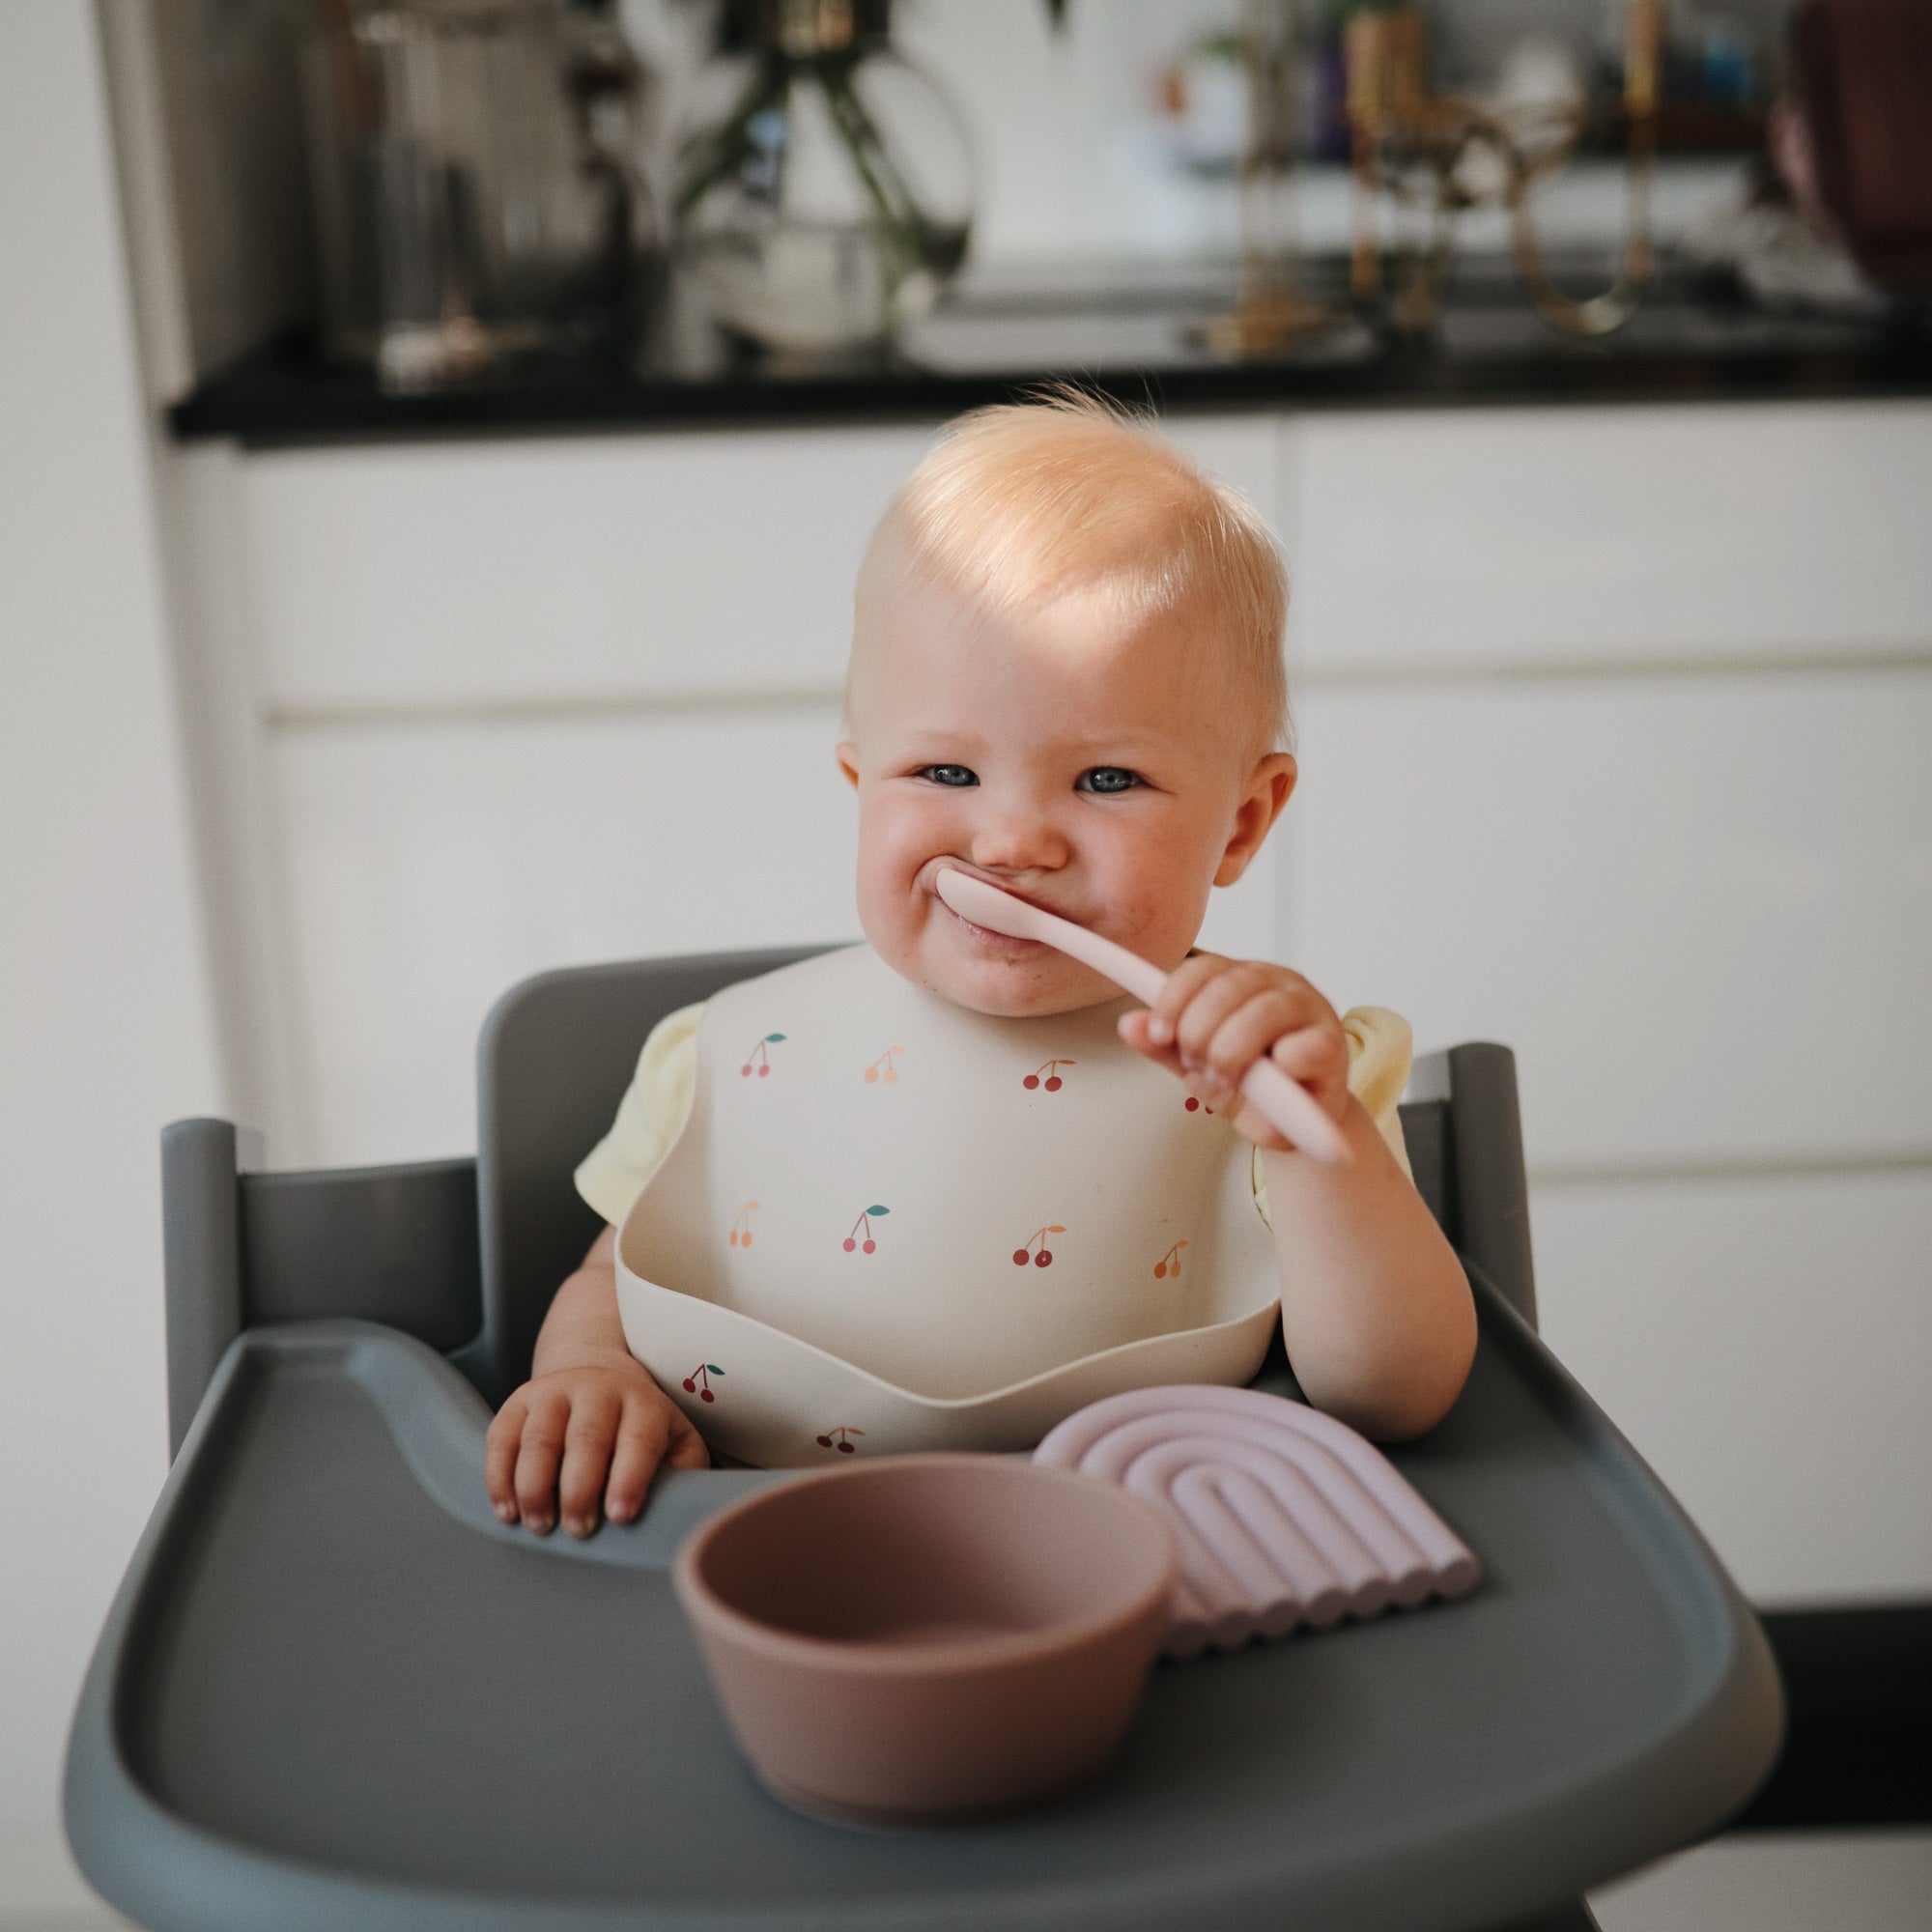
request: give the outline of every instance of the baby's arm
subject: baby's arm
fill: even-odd
[[[509,1397],[492,1423],[486,1443],[486,1483],[496,1514],[505,1522],[523,1521],[533,1533],[548,1533],[559,1516],[569,1533],[583,1538],[597,1527],[600,1510],[615,1523],[638,1516],[656,1467],[705,1468],[709,1455],[695,1428],[627,1350],[616,1301],[613,1229],[607,1227],[588,1251],[582,1265],[559,1287],[534,1349],[531,1378]]]
[[[1205,1102],[1231,1112],[1236,1129],[1261,1148],[1281,1273],[1284,1332],[1294,1373],[1311,1402],[1374,1436],[1395,1440],[1422,1434],[1442,1417],[1463,1385],[1474,1352],[1477,1327],[1468,1285],[1452,1249],[1369,1115],[1348,1088],[1348,1039],[1330,1004],[1299,975],[1269,964],[1195,953],[1173,975],[1154,1008],[1122,1018],[1122,1038],[1182,1078]],[[1294,1151],[1237,1092],[1241,1076],[1264,1052],[1307,1088],[1342,1128],[1353,1159],[1331,1167]]]

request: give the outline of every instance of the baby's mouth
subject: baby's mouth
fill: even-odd
[[[1038,940],[1006,934],[981,925],[960,915],[936,891],[936,879],[949,868],[981,880],[1030,904],[1040,905],[1040,910],[1053,911],[1031,895],[1016,890],[1011,884],[963,862],[948,858],[926,862],[920,869],[914,884],[930,897],[936,909],[977,944],[988,950],[1013,956],[1050,951]]]

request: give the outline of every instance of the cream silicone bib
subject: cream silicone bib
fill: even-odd
[[[1129,1388],[1175,1381],[1245,1382],[1261,1365],[1279,1301],[1275,1244],[1253,1201],[1249,1145],[1117,1038],[1124,1000],[1040,1020],[987,1018],[915,986],[858,946],[729,987],[709,1002],[697,1037],[694,1100],[678,1140],[632,1207],[619,1233],[616,1284],[628,1345],[719,1450],[762,1466],[809,1464],[847,1454],[935,1448],[1021,1449],[1085,1404]]]

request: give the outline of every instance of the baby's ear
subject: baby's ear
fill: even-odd
[[[1212,879],[1216,886],[1229,886],[1240,878],[1260,848],[1294,788],[1298,771],[1294,757],[1285,753],[1269,753],[1257,763],[1236,815],[1229,839]]]
[[[836,754],[838,765],[847,781],[856,789],[859,783],[858,754],[856,745],[849,740],[838,744]]]

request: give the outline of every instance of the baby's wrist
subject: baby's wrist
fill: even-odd
[[[554,1375],[587,1370],[605,1370],[648,1378],[641,1364],[626,1349],[598,1345],[589,1345],[571,1349],[567,1353],[533,1364],[532,1378],[538,1379]]]

